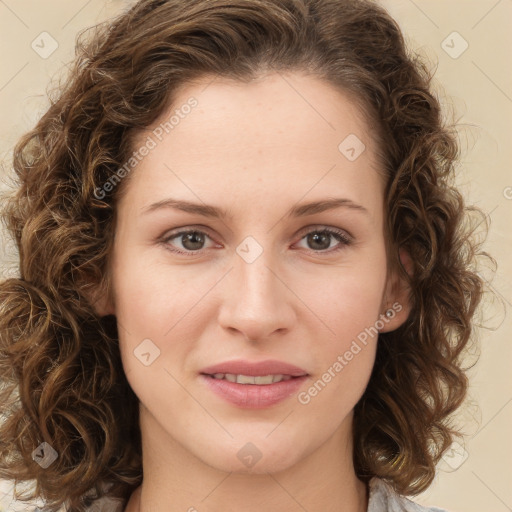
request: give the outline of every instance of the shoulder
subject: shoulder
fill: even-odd
[[[407,498],[399,495],[393,490],[391,486],[386,483],[382,480],[374,477],[369,481],[369,499],[368,512],[448,512],[443,509],[432,507],[425,507],[415,503]]]

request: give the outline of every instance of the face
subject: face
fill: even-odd
[[[391,294],[392,277],[387,273],[383,210],[383,181],[375,155],[375,144],[359,110],[347,96],[317,79],[296,73],[286,75],[272,74],[248,84],[211,77],[182,87],[172,105],[147,131],[139,133],[134,150],[146,145],[119,203],[111,270],[113,296],[107,308],[117,316],[123,365],[129,382],[141,402],[141,412],[152,435],[162,443],[174,444],[206,464],[224,471],[247,472],[279,471],[291,466],[317,450],[337,432],[349,432],[353,408],[363,393],[373,368],[377,339],[375,332],[395,329],[404,319],[396,296]],[[274,360],[297,366],[306,376],[263,386],[219,381],[202,373],[211,365],[242,360],[251,363]],[[262,458],[252,467],[241,460],[246,453]],[[393,311],[389,318],[382,317],[387,308]]]

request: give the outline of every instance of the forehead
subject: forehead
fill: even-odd
[[[355,201],[382,189],[373,136],[358,105],[346,94],[318,78],[296,73],[273,73],[248,83],[217,77],[206,77],[183,85],[174,93],[172,103],[150,127],[136,135],[135,149],[150,138],[155,142],[154,147],[138,166],[133,178],[136,183],[131,192],[143,202],[177,189],[192,200],[194,194],[199,197],[211,197],[214,191],[222,192],[224,203],[230,196],[224,193],[237,191],[246,200],[248,194],[261,201],[266,197],[271,203],[276,193],[297,200],[308,193],[326,193],[335,189],[351,192]]]

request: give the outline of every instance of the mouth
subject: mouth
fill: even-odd
[[[234,383],[248,385],[268,385],[302,377],[303,376],[296,376],[281,374],[272,374],[261,376],[255,376],[239,374],[222,373],[208,374],[201,374],[217,380],[225,380]],[[302,375],[306,376],[307,374]]]
[[[263,409],[276,406],[280,403],[290,399],[299,392],[300,388],[305,385],[309,375],[296,376],[277,374],[250,376],[242,374],[226,374],[222,373],[212,374],[204,374],[199,375],[206,387],[218,397],[235,407],[243,409]]]
[[[208,375],[220,380],[224,379],[232,382],[236,382],[242,384],[259,384],[263,385],[290,379],[290,378],[307,376],[308,372],[302,368],[289,363],[277,360],[254,361],[246,360],[232,360],[219,363],[202,369],[200,373],[204,375]]]
[[[254,361],[246,360],[231,360],[201,369],[200,377],[207,388],[224,401],[238,408],[251,409],[261,409],[275,406],[296,394],[309,378],[309,373],[302,368],[286,362],[277,360]]]

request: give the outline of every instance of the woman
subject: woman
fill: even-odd
[[[477,247],[463,227],[467,213],[459,192],[450,184],[458,148],[451,128],[443,126],[439,103],[430,90],[427,67],[406,52],[399,27],[382,8],[367,0],[204,1],[144,0],[100,30],[81,51],[69,80],[37,126],[18,143],[13,164],[20,186],[4,209],[4,217],[20,251],[20,277],[0,284],[2,399],[0,478],[36,479],[47,509],[139,511],[210,510],[342,510],[348,512],[424,509],[405,498],[425,490],[434,478],[436,464],[457,434],[448,421],[465,397],[467,384],[460,358],[472,332],[471,320],[480,299],[481,281],[472,266]]]

